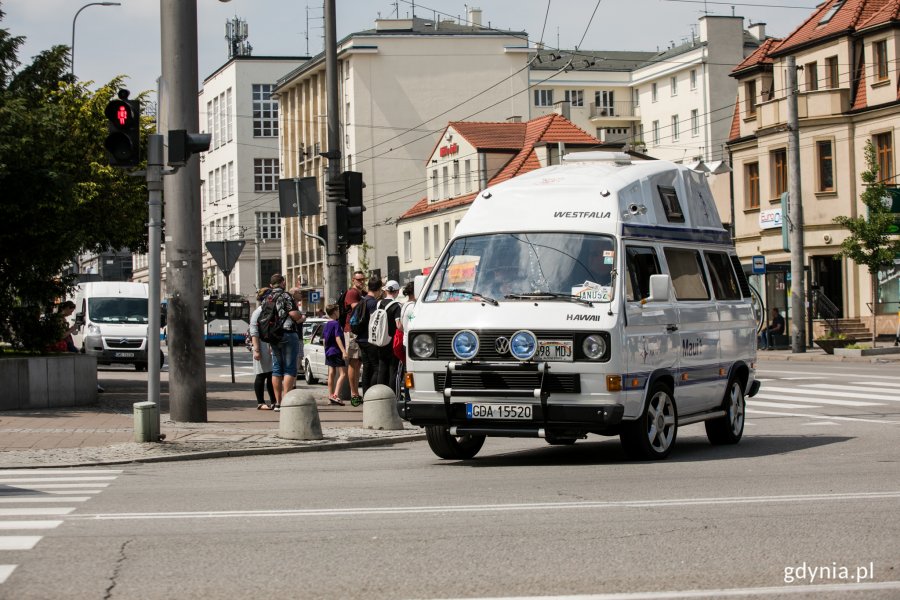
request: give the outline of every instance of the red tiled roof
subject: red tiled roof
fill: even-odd
[[[740,105],[739,96],[736,98],[731,128],[728,140],[730,142],[740,138]]]
[[[900,20],[900,0],[889,0],[884,6],[869,18],[857,25],[857,30],[860,30],[894,21]]]
[[[539,143],[555,143],[560,142],[573,145],[599,145],[600,141],[557,113],[551,113],[524,123],[452,122],[449,125],[479,150],[519,150],[489,182],[488,186],[496,184],[541,167],[534,148]],[[471,203],[474,199],[477,193],[471,193],[464,196],[443,200],[429,204],[427,197],[420,200],[411,208],[398,218],[400,220],[440,211]],[[513,139],[518,135],[518,143],[512,146],[508,145]],[[496,134],[496,138],[491,138],[490,134]]]
[[[781,44],[782,40],[774,38],[767,38],[759,47],[733,69],[731,73],[736,73],[740,71],[764,64],[773,64],[774,60],[770,57],[770,52]]]
[[[882,13],[887,6],[896,4],[896,0],[825,0],[794,32],[787,36],[779,47],[773,51],[780,54],[800,46],[844,32],[852,32]],[[838,4],[840,5],[826,24],[819,23],[823,17]]]

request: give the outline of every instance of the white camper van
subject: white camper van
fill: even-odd
[[[552,444],[571,444],[589,434],[618,435],[628,455],[645,459],[663,459],[671,452],[679,426],[705,421],[708,438],[714,444],[737,443],[743,434],[745,395],[755,395],[756,328],[749,287],[703,175],[667,161],[635,161],[622,153],[594,152],[568,155],[563,164],[537,170],[481,191],[428,276],[417,278],[417,299],[407,337],[407,393],[398,401],[401,418],[425,428],[430,448],[442,459],[474,458],[488,436],[539,437]]]
[[[76,289],[74,300],[76,306],[74,318],[80,328],[74,337],[76,344],[85,353],[96,356],[98,364],[124,363],[135,365],[136,370],[147,370],[148,333],[148,284],[129,282],[89,282],[80,284]]]

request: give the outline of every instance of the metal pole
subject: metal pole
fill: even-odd
[[[787,70],[788,156],[788,172],[790,200],[791,276],[791,344],[793,353],[805,353],[806,323],[803,223],[799,145],[799,126],[796,58],[790,55],[786,60]]]
[[[207,422],[205,354],[203,339],[201,226],[199,188],[199,157],[195,155],[176,173],[165,178],[165,193],[167,213],[167,264],[170,415],[174,422]],[[197,0],[160,0],[161,28],[161,86],[167,91],[168,105],[164,107],[169,129],[182,129],[192,132],[199,131],[197,36]]]
[[[347,279],[347,263],[346,246],[338,246],[337,206],[341,199],[334,191],[334,186],[340,179],[341,164],[340,139],[340,115],[338,91],[336,21],[335,0],[324,0],[325,54],[326,63],[327,139],[328,165],[326,177],[326,185],[327,261],[326,297],[332,301],[336,301]]]
[[[149,262],[148,269],[149,281],[148,304],[148,392],[147,400],[157,405],[157,420],[161,411],[160,402],[160,330],[161,247],[162,209],[162,177],[164,136],[156,134],[148,136],[148,160],[146,174],[146,181],[149,194],[149,223],[148,227],[149,245]]]
[[[230,272],[225,273],[226,295],[225,304],[228,326],[230,362],[231,376],[231,382],[235,384],[234,356],[233,337],[231,309],[232,311],[232,303],[230,285]],[[228,260],[228,246],[226,242],[224,246],[226,265]]]
[[[74,15],[72,23],[72,30],[70,52],[70,75],[74,78],[74,55],[75,33],[75,29],[76,21],[80,13],[87,7],[96,5],[101,6],[119,6],[122,4],[118,2],[94,2],[83,5]]]

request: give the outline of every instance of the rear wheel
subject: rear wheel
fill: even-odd
[[[472,459],[480,450],[486,439],[484,435],[472,435],[452,436],[446,426],[426,426],[426,436],[428,443],[434,454],[443,459],[458,460]]]
[[[725,416],[705,422],[707,436],[711,444],[717,445],[732,444],[738,443],[742,436],[744,426],[745,402],[743,387],[740,380],[732,378],[728,383],[722,409],[726,412]]]
[[[310,360],[304,360],[304,377],[307,384],[312,385],[317,382],[317,378],[313,375],[309,361]]]
[[[671,388],[663,382],[656,382],[650,389],[648,402],[641,417],[624,425],[620,435],[621,442],[626,453],[629,457],[641,460],[658,460],[666,458],[671,451],[677,436],[677,412]]]

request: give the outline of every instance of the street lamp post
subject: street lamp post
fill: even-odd
[[[87,7],[96,5],[101,6],[120,6],[121,2],[94,2],[83,5],[74,15],[72,23],[72,36],[70,50],[70,73],[74,78],[74,55],[75,29],[76,21],[79,14]]]

